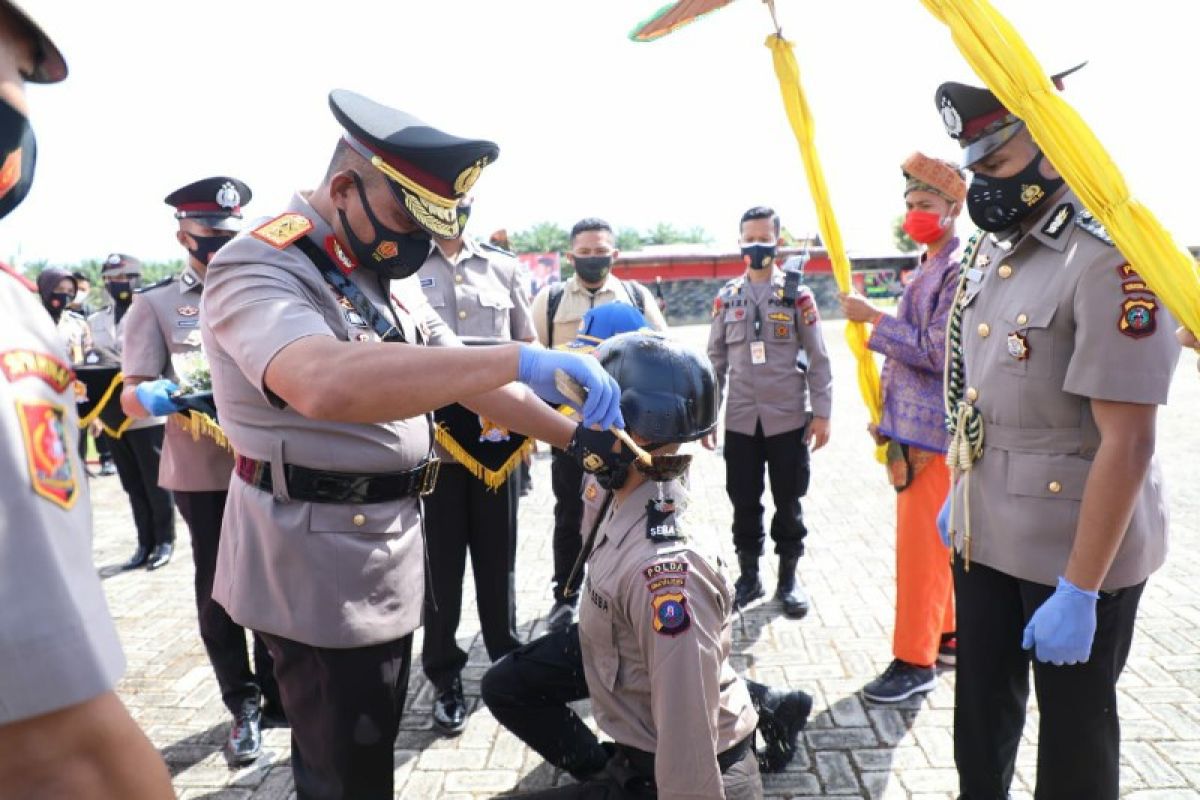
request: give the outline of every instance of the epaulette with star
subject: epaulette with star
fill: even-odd
[[[1110,246],[1115,246],[1115,243],[1108,233],[1105,227],[1091,212],[1084,209],[1077,216],[1074,223],[1080,228]]]
[[[133,291],[137,294],[142,294],[161,287],[169,285],[175,280],[174,276],[170,276],[151,285],[139,287]]]
[[[294,212],[288,212],[274,218],[254,229],[251,235],[277,249],[282,250],[286,248],[313,229],[313,222],[302,214]]]

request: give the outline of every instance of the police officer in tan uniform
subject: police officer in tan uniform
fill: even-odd
[[[548,285],[533,300],[532,312],[539,342],[549,348],[567,345],[574,339],[584,317],[592,309],[610,303],[623,303],[636,307],[653,330],[666,330],[667,323],[648,289],[635,281],[621,280],[612,274],[613,263],[620,256],[612,226],[602,219],[591,217],[576,222],[570,233],[568,257],[575,273],[565,282]],[[577,586],[567,588],[566,580],[582,546],[580,522],[583,511],[580,501],[582,473],[574,458],[552,449],[552,487],[555,496],[553,546],[554,568],[552,587],[554,601],[546,621],[549,630],[563,630],[573,621],[578,595]]]
[[[601,505],[584,547],[588,566],[578,624],[549,634],[507,656],[484,676],[483,697],[498,720],[553,764],[570,772],[583,782],[535,795],[560,798],[761,798],[762,786],[752,744],[757,717],[748,691],[729,663],[734,591],[715,559],[687,536],[687,528],[679,518],[687,499],[686,470],[690,456],[674,456],[674,463],[659,463],[644,472],[640,466],[605,491],[589,481],[584,501]],[[716,427],[719,401],[713,369],[701,353],[653,333],[621,333],[600,345],[594,354],[621,385],[629,431],[657,456],[672,456],[682,442],[697,440]],[[602,746],[566,703],[590,697],[594,720],[616,745]]]
[[[1036,145],[1025,125],[985,89],[947,82],[936,91],[936,104],[948,131],[964,148],[963,164],[973,172],[966,203],[972,220],[983,229],[968,245],[948,335],[947,409],[952,433],[950,460],[956,479],[942,522],[953,536],[958,625],[955,749],[962,798],[978,800],[1007,796],[1028,700],[1028,675],[1031,661],[1040,714],[1036,798],[1117,799],[1120,729],[1115,686],[1130,650],[1138,604],[1149,575],[1164,563],[1168,514],[1154,452],[1156,407],[1165,402],[1179,351],[1167,311]]]
[[[138,539],[136,550],[122,568],[131,569],[144,566],[151,570],[165,566],[172,558],[175,535],[172,499],[170,490],[160,487],[158,479],[165,432],[165,417],[147,416],[133,420],[120,436],[108,437],[122,486],[129,499]],[[141,281],[142,267],[140,260],[126,254],[112,253],[105,259],[101,276],[113,304],[90,316],[89,320],[96,352],[88,359],[98,358],[98,363],[121,364],[128,315]]]
[[[330,107],[344,131],[324,178],[314,191],[295,194],[285,214],[254,224],[222,249],[210,264],[201,301],[201,329],[223,427],[237,455],[223,526],[213,595],[235,621],[262,634],[275,661],[283,706],[292,727],[292,766],[299,798],[391,798],[393,783],[393,746],[405,700],[413,633],[422,618],[424,564],[420,498],[436,485],[429,412],[456,401],[500,425],[573,450],[590,469],[606,473],[624,463],[607,428],[622,424],[617,385],[591,358],[524,345],[459,348],[455,336],[429,306],[414,275],[429,256],[432,236],[446,241],[460,234],[456,205],[499,151],[491,142],[450,136],[407,114],[342,89],[330,93]],[[558,370],[585,384],[584,425],[577,426],[542,401],[566,402],[554,385]]]
[[[113,691],[126,665],[92,557],[91,505],[77,444],[79,433],[72,375],[65,346],[48,316],[16,272],[0,263],[0,425],[0,456],[4,478],[0,500],[0,715],[0,794],[16,798],[73,797],[158,800],[174,796],[164,763]],[[0,217],[8,215],[26,195],[33,177],[35,141],[27,116],[24,82],[53,83],[67,77],[63,55],[33,21],[9,1],[0,4],[0,158],[17,178],[0,189]]]
[[[438,533],[429,540],[429,567],[422,660],[423,671],[436,690],[431,716],[437,729],[451,735],[464,730],[467,712],[460,675],[469,655],[457,645],[456,634],[460,616],[466,555],[470,552],[482,637],[490,659],[494,661],[520,645],[516,621],[514,573],[520,477],[513,472],[503,484],[493,490],[439,446],[438,455],[442,458],[437,487],[424,503],[429,529]],[[504,250],[465,234],[437,243],[418,273],[421,288],[431,307],[456,335],[482,340],[532,342],[535,338],[528,291],[516,258]],[[500,445],[486,441],[482,430],[472,431],[475,440],[461,443],[465,450]],[[471,207],[469,199],[458,206],[460,227],[466,223]]]
[[[177,238],[188,253],[188,264],[180,275],[139,293],[126,317],[122,368],[125,378],[121,404],[129,417],[140,419],[152,415],[167,415],[164,444],[157,484],[170,491],[191,533],[195,575],[195,597],[201,636],[225,704],[234,718],[224,747],[232,764],[253,762],[261,750],[260,723],[265,699],[275,717],[281,715],[270,655],[260,637],[254,636],[254,669],[249,662],[245,632],[211,596],[227,492],[234,463],[232,452],[216,441],[182,426],[184,406],[171,396],[180,389],[171,356],[201,352],[199,304],[208,262],[242,225],[241,207],[251,199],[251,189],[240,180],[221,176],[196,181],[171,193],[164,201],[174,208],[178,223]]]
[[[726,489],[734,508],[733,536],[741,573],[736,585],[739,608],[764,595],[758,564],[764,541],[762,496],[764,466],[768,474],[776,511],[769,528],[780,560],[776,596],[788,617],[801,618],[808,613],[810,601],[796,578],[796,568],[803,551],[807,529],[803,521],[801,503],[810,481],[809,447],[820,449],[828,441],[831,406],[831,372],[814,296],[809,288],[788,281],[774,263],[781,228],[779,217],[769,208],[755,207],[745,212],[740,223],[741,250],[747,267],[746,274],[725,284],[714,303],[708,350],[726,403],[725,434]],[[705,438],[705,447],[716,449],[716,431]]]

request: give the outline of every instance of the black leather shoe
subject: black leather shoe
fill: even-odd
[[[225,749],[229,762],[234,765],[246,765],[257,759],[261,751],[261,713],[258,699],[251,698],[243,702],[242,709],[235,717],[231,726]]]
[[[762,685],[747,682],[754,705],[759,714],[758,731],[762,737],[764,748],[758,755],[760,770],[769,773],[782,771],[794,756],[800,732],[804,729],[812,708],[813,698],[802,690],[784,693]]]
[[[139,545],[132,556],[128,561],[121,565],[121,570],[129,570],[141,567],[145,565],[149,559],[150,553],[148,549]]]
[[[765,591],[759,577],[758,556],[745,553],[738,553],[740,575],[735,582],[735,593],[734,602],[736,607],[741,608],[764,596]]]
[[[810,600],[796,578],[796,570],[798,557],[781,557],[779,569],[777,588],[775,597],[781,602],[785,616],[794,619],[804,618],[810,610]]]
[[[460,678],[455,678],[451,685],[438,696],[433,704],[432,715],[434,725],[443,735],[454,736],[462,733],[465,727],[467,714],[466,705]]]
[[[161,568],[169,563],[173,554],[173,543],[165,543],[156,546],[149,556],[146,568],[152,571]]]

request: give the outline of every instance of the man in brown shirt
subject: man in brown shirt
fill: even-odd
[[[519,646],[516,617],[515,567],[519,478],[514,469],[520,463],[524,439],[499,428],[482,429],[485,421],[456,405],[438,413],[446,414],[442,436],[461,436],[454,440],[465,459],[487,458],[488,450],[510,455],[498,471],[509,471],[507,477],[498,474],[499,485],[485,483],[483,462],[476,459],[471,470],[439,446],[440,466],[437,488],[424,501],[427,526],[438,534],[430,539],[422,666],[436,693],[431,715],[436,729],[451,736],[461,732],[466,724],[467,708],[460,675],[469,657],[455,640],[461,611],[466,556],[470,554],[481,633],[489,658],[494,661]],[[527,285],[514,255],[465,233],[456,238],[438,242],[418,273],[421,288],[430,306],[457,336],[495,343],[508,341],[531,342],[535,337]],[[469,218],[471,203],[459,205],[460,222]],[[449,422],[467,418],[466,428]]]
[[[636,471],[604,492],[590,482],[585,501],[605,495],[584,548],[588,566],[578,624],[549,634],[507,656],[486,674],[481,688],[486,703],[499,721],[553,764],[571,772],[582,783],[533,795],[548,798],[761,798],[761,780],[751,741],[757,718],[747,687],[729,664],[734,591],[714,557],[689,538],[679,516],[687,502],[686,471],[690,456],[676,454],[680,443],[697,440],[717,426],[718,397],[713,369],[701,353],[653,333],[622,333],[600,345],[594,354],[623,388],[630,433],[655,454],[654,466]],[[616,744],[604,747],[566,704],[589,696],[596,723]]]
[[[741,250],[747,267],[745,275],[727,283],[715,300],[708,349],[725,401],[725,445],[727,492],[734,507],[733,536],[741,572],[737,582],[737,604],[742,607],[765,594],[757,569],[764,542],[762,495],[764,467],[768,475],[775,508],[770,530],[780,560],[776,596],[788,617],[801,618],[809,612],[809,600],[795,576],[807,532],[802,515],[801,498],[806,494],[810,478],[809,448],[820,449],[828,441],[832,378],[814,295],[803,284],[791,289],[774,261],[781,229],[779,217],[770,208],[756,207],[745,212],[740,223]],[[717,440],[715,431],[706,437],[703,445],[715,450]]]
[[[601,472],[621,465],[608,427],[622,424],[617,385],[591,358],[525,345],[458,348],[456,337],[429,306],[414,275],[429,256],[433,238],[453,239],[461,232],[456,205],[499,151],[492,142],[450,136],[415,118],[349,91],[334,90],[328,103],[343,132],[324,179],[314,191],[296,193],[283,214],[257,223],[224,246],[208,267],[201,304],[201,329],[222,426],[237,454],[224,520],[213,594],[236,622],[261,633],[271,652],[292,736],[292,767],[299,798],[391,798],[393,785],[393,747],[405,701],[413,632],[420,623],[424,596],[424,545],[420,501],[437,483],[429,413],[454,401],[497,423],[574,451],[586,466]],[[576,426],[542,401],[567,402],[554,386],[560,370],[585,386],[584,425]]]
[[[72,798],[162,800],[174,796],[165,764],[113,690],[124,670],[125,660],[92,557],[91,507],[87,481],[76,445],[79,434],[73,376],[64,343],[22,274],[0,263],[0,469],[5,478],[0,487],[0,737],[0,794],[14,798]],[[0,187],[0,217],[5,217],[25,199],[33,179],[36,147],[25,94],[25,83],[55,83],[67,77],[67,66],[60,51],[33,20],[8,0],[0,0],[0,157],[7,179]]]
[[[213,177],[191,183],[167,195],[164,201],[175,209],[177,239],[188,253],[188,265],[180,275],[139,293],[125,318],[125,345],[122,355],[124,386],[121,400],[124,411],[134,420],[153,415],[167,415],[162,457],[158,475],[158,486],[170,490],[191,534],[195,574],[195,598],[201,636],[225,704],[234,718],[224,747],[232,764],[250,763],[261,750],[260,722],[265,699],[275,717],[282,716],[270,656],[260,637],[254,635],[254,669],[249,662],[245,632],[211,596],[227,493],[234,462],[231,450],[200,432],[183,427],[184,407],[171,396],[180,389],[172,356],[188,354],[200,358],[200,299],[208,263],[219,248],[231,239],[242,223],[241,207],[251,199],[250,187],[235,178]]]
[[[1161,566],[1166,556],[1167,510],[1154,453],[1156,407],[1165,403],[1179,351],[1170,315],[1038,148],[1022,120],[1011,114],[988,89],[947,82],[937,89],[936,104],[949,134],[964,148],[963,164],[974,174],[967,195],[967,212],[983,230],[969,242],[948,329],[947,411],[952,435],[949,451],[955,479],[947,511],[955,551],[958,651],[955,714],[955,756],[963,799],[1006,797],[1011,781],[1027,705],[1031,662],[1040,713],[1036,797],[1117,800],[1120,730],[1116,684],[1130,652],[1138,604],[1149,575]]]

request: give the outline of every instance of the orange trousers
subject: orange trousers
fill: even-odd
[[[917,473],[908,487],[897,495],[896,573],[897,577],[896,612],[893,649],[895,658],[918,666],[930,666],[936,662],[942,634],[955,632],[955,619],[950,550],[942,544],[936,526],[936,518],[949,491],[949,469],[941,456],[929,459]]]

